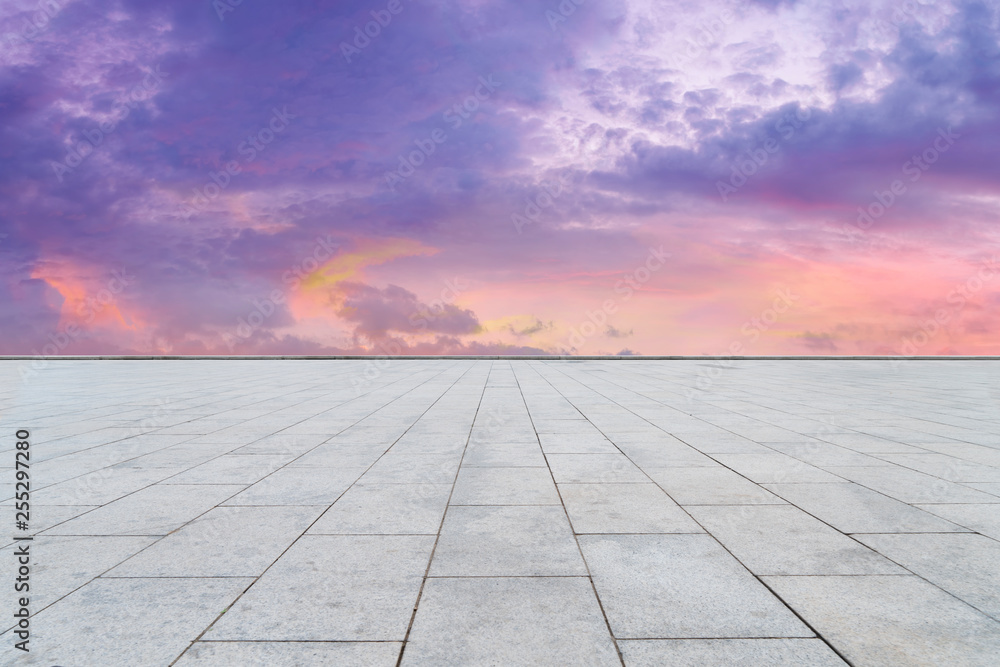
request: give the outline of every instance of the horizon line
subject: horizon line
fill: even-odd
[[[559,360],[584,361],[611,360],[663,361],[672,360],[731,360],[735,361],[780,360],[925,360],[1000,361],[999,355],[767,355],[740,356],[736,355],[555,355],[56,355],[52,356],[38,355],[0,355],[0,361],[21,361],[32,360],[59,361],[82,360],[324,360],[370,360],[374,359],[427,360]]]

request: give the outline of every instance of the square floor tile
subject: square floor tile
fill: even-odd
[[[935,665],[994,666],[1000,651],[1000,624],[917,576],[822,576],[818,577],[766,577],[765,581],[808,622],[854,663],[882,667],[901,665]]]
[[[554,454],[546,456],[556,483],[607,483],[626,482],[647,483],[651,480],[637,467],[622,454]]]
[[[437,534],[446,508],[451,485],[442,484],[355,484],[322,516],[310,530],[311,534]]]
[[[688,533],[703,532],[690,516],[667,496],[656,484],[564,484],[560,486],[560,492],[575,533]]]
[[[804,625],[771,593],[709,535],[590,535],[578,538],[614,635],[619,638],[810,637],[814,634]]]
[[[257,577],[287,548],[296,540],[326,507],[320,506],[305,507],[277,506],[273,507],[217,507],[162,539],[144,551],[107,573],[106,577],[220,577],[224,576]]]
[[[364,473],[365,468],[296,468],[289,466],[276,471],[226,501],[225,505],[260,505],[264,506],[283,505],[331,505]]]
[[[44,535],[165,535],[173,531],[239,492],[244,487],[232,485],[153,485],[47,530]]]
[[[451,578],[429,579],[425,586],[403,657],[402,665],[609,665],[620,665],[617,653],[589,580],[584,577],[532,578]]]
[[[645,472],[657,483],[680,505],[733,505],[756,504],[784,504],[785,501],[753,482],[718,464],[716,467],[652,468],[644,468]]]
[[[460,470],[451,500],[451,505],[560,505],[560,499],[548,468],[518,467],[469,467],[464,465]]]
[[[235,642],[200,641],[194,643],[176,663],[177,667],[216,667],[222,665],[265,665],[269,667],[327,667],[333,665],[337,667],[396,667],[402,642]]]
[[[563,507],[557,506],[453,506],[448,509],[430,571],[430,576],[560,576],[585,575],[586,571]]]
[[[400,641],[404,638],[435,540],[428,536],[344,536],[308,535],[299,539],[204,636],[204,640],[273,641]]]
[[[935,584],[995,619],[1000,620],[1000,542],[980,535],[964,533],[944,534],[917,534],[859,535],[858,539],[909,570]]]
[[[696,520],[751,571],[758,575],[778,574],[797,575],[840,574],[907,574],[904,570],[879,554],[820,521],[796,507],[788,505],[757,505],[753,506],[694,506],[687,508]]]
[[[39,665],[168,665],[252,583],[252,578],[174,578],[170,579],[97,579],[32,617],[29,659]],[[6,651],[13,638],[7,633],[2,638]]]
[[[853,483],[836,484],[781,484],[765,485],[765,488],[837,529],[846,533],[936,532],[961,531],[967,530],[960,526],[940,519],[917,508]]]
[[[785,639],[723,639],[679,640],[624,640],[619,642],[626,667],[660,667],[671,665],[690,667],[812,667],[845,667],[846,663],[820,639],[789,638]]]

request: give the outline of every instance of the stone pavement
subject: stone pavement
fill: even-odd
[[[377,361],[53,361],[22,382],[22,361],[0,361],[6,381],[0,389],[0,487],[7,526],[0,563],[6,632],[0,640],[1,664],[85,666],[134,665],[841,665],[1000,665],[1000,361],[530,361],[438,359]],[[17,428],[30,430],[31,532],[30,654],[14,650],[14,435]]]

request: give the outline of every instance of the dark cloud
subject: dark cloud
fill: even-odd
[[[605,336],[613,338],[623,338],[627,337],[632,336],[634,332],[630,329],[626,331],[621,330],[611,325],[608,325],[604,333]]]
[[[554,326],[553,322],[545,322],[535,317],[533,322],[526,325],[516,326],[512,323],[507,325],[506,330],[517,337],[528,336],[548,330],[552,330]]]
[[[961,3],[949,26],[940,34],[930,35],[911,23],[902,28],[898,44],[879,63],[870,52],[855,53],[852,62],[830,65],[830,84],[840,90],[859,80],[865,68],[880,64],[892,72],[894,79],[874,101],[840,100],[829,111],[791,104],[744,122],[736,122],[720,133],[704,132],[706,138],[694,147],[659,145],[647,140],[636,140],[620,164],[620,170],[594,174],[593,183],[599,187],[655,199],[671,192],[695,193],[705,198],[719,200],[717,183],[729,183],[734,170],[769,139],[776,141],[779,149],[731,197],[738,202],[758,202],[805,207],[867,204],[873,189],[900,177],[905,160],[933,145],[940,129],[953,128],[961,137],[945,160],[940,160],[927,180],[948,178],[995,187],[1000,170],[1000,163],[993,159],[1000,147],[1000,44],[996,30],[997,10],[982,3]],[[922,210],[925,204],[912,197],[901,200],[898,212]],[[704,108],[710,103],[701,92],[688,92],[686,97]],[[954,47],[946,51],[940,45],[952,39]]]
[[[381,339],[389,332],[404,333],[433,332],[452,336],[477,333],[481,327],[476,315],[471,311],[439,300],[430,304],[420,302],[415,294],[399,286],[391,285],[383,289],[356,282],[346,282],[337,286],[344,296],[343,303],[337,313],[342,319],[355,324],[355,334],[371,339]]]
[[[838,352],[838,348],[832,336],[828,333],[814,333],[806,331],[797,337],[802,340],[804,345],[812,352],[823,354],[834,354]]]
[[[663,218],[689,216],[678,228],[721,249],[737,235],[731,228],[698,215],[721,204],[716,184],[770,138],[781,147],[728,201],[725,215],[778,225],[803,212],[851,213],[898,177],[903,161],[932,144],[940,128],[952,126],[961,138],[871,232],[922,226],[977,246],[990,240],[961,215],[947,216],[956,195],[995,193],[1000,174],[1000,58],[996,3],[957,2],[945,28],[933,34],[909,18],[895,26],[899,39],[888,52],[875,52],[857,39],[864,12],[837,15],[813,88],[775,76],[791,47],[770,39],[711,47],[738,69],[688,91],[676,70],[629,55],[635,41],[660,39],[654,21],[623,30],[634,9],[623,2],[587,3],[554,31],[537,1],[405,3],[403,12],[347,62],[341,50],[376,7],[364,0],[241,4],[220,18],[211,3],[123,1],[107,4],[70,2],[35,40],[1,47],[0,110],[0,277],[0,344],[6,352],[26,352],[62,327],[55,287],[36,276],[51,262],[62,259],[99,286],[109,272],[126,266],[137,280],[117,298],[123,310],[141,321],[142,335],[127,343],[96,329],[75,341],[80,350],[210,350],[264,299],[292,294],[284,276],[302,266],[321,237],[349,246],[356,238],[409,238],[440,251],[421,266],[447,266],[491,284],[616,271],[645,252],[641,236],[668,233]],[[480,325],[475,312],[423,300],[403,286],[349,285],[340,313],[359,341],[404,336],[421,349],[464,350]],[[359,343],[317,343],[283,333],[296,323],[288,304],[276,301],[264,323],[239,344],[248,350],[360,350]],[[447,136],[393,192],[384,177],[438,130]],[[559,175],[568,186],[519,231],[511,222]],[[154,70],[164,73],[106,133],[99,127]],[[248,136],[267,137],[276,110],[290,119],[261,149],[248,150]],[[851,97],[875,70],[890,83],[876,94]],[[544,312],[536,322],[507,332],[525,338],[555,326]],[[828,108],[812,107],[805,100],[828,87],[842,96]],[[55,171],[90,136],[97,145],[73,167]],[[455,128],[445,114],[471,98],[475,105]],[[186,218],[181,207],[214,188],[220,191]],[[475,99],[483,77],[500,83],[485,99]],[[19,26],[20,13],[0,17],[0,34]],[[790,232],[770,231],[770,243],[797,245]],[[787,118],[809,114],[787,137]],[[772,8],[794,4],[769,0],[753,3]],[[665,128],[685,140],[666,141]]]

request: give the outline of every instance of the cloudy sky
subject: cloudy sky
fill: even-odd
[[[7,0],[0,12],[0,354],[592,353],[596,354],[1000,354],[1000,31],[997,2],[720,0],[338,0],[330,2]]]

